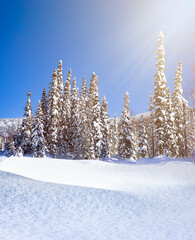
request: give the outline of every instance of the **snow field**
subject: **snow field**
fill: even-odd
[[[13,157],[9,158],[0,157],[0,198],[0,239],[5,240],[94,240],[189,240],[195,239],[195,164],[189,161],[173,161],[163,158],[159,158],[151,160],[145,158],[137,163],[111,160],[112,162],[73,160],[61,160],[49,158],[42,159],[26,157],[22,158]],[[27,177],[18,176],[12,173],[20,174]]]

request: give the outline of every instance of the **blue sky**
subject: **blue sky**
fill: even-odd
[[[44,87],[48,88],[52,73],[61,58],[63,62],[63,76],[65,80],[69,69],[72,68],[72,76],[77,78],[77,87],[81,88],[82,76],[86,77],[88,85],[93,72],[99,76],[99,85],[100,99],[105,94],[108,101],[109,115],[113,116],[115,112],[120,117],[123,104],[123,98],[126,91],[130,93],[130,106],[134,113],[146,112],[149,99],[149,92],[154,90],[155,58],[155,53],[157,45],[157,37],[160,31],[164,32],[165,37],[164,41],[166,65],[166,77],[169,85],[173,90],[173,80],[179,60],[183,60],[183,81],[186,86],[192,79],[192,68],[195,64],[195,30],[194,26],[195,20],[195,0],[189,0],[133,0],[31,0],[0,0],[0,80],[0,118],[23,117],[27,91],[31,89],[33,109],[35,110]]]

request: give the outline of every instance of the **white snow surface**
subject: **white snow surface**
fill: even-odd
[[[151,240],[190,240],[195,239],[195,166],[193,159],[173,160],[163,157],[152,159],[142,159],[137,162],[126,161],[113,158],[106,162],[94,160],[64,160],[48,158],[14,157],[0,157],[0,240],[67,240],[71,239],[78,240]]]

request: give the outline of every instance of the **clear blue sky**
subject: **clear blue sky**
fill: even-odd
[[[189,0],[127,0],[19,0],[0,0],[0,118],[23,117],[27,91],[31,89],[33,109],[35,109],[44,87],[48,87],[53,70],[57,67],[59,60],[63,60],[63,76],[65,80],[69,69],[72,68],[72,75],[76,77],[78,86],[80,89],[82,78],[85,74],[88,85],[93,71],[99,76],[99,89],[101,99],[104,93],[108,101],[109,115],[113,116],[115,112],[120,116],[123,104],[123,98],[126,91],[130,93],[130,106],[135,114],[146,111],[149,99],[149,93],[154,87],[155,61],[155,54],[157,43],[157,38],[159,31],[163,31],[165,36],[166,66],[166,77],[169,85],[173,90],[173,80],[179,59],[183,60],[183,76],[184,84],[192,79],[192,67],[195,63],[195,0]]]

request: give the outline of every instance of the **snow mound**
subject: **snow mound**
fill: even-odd
[[[153,240],[192,240],[195,236],[195,185],[165,187],[156,189],[150,188],[143,194],[142,190],[134,194],[127,192],[114,191],[49,183],[42,182],[25,178],[20,176],[0,171],[0,239],[5,240],[62,240],[66,239],[71,240],[107,240],[111,239],[134,240],[142,239]]]
[[[139,192],[140,188],[144,191],[147,187],[157,187],[175,185],[183,185],[195,183],[195,164],[189,161],[173,160],[163,157],[152,159],[143,159],[136,162],[112,159],[106,162],[95,160],[67,160],[48,158],[15,157],[5,158],[7,157],[0,157],[0,170],[17,174],[26,177],[41,181],[87,187],[133,192]]]

